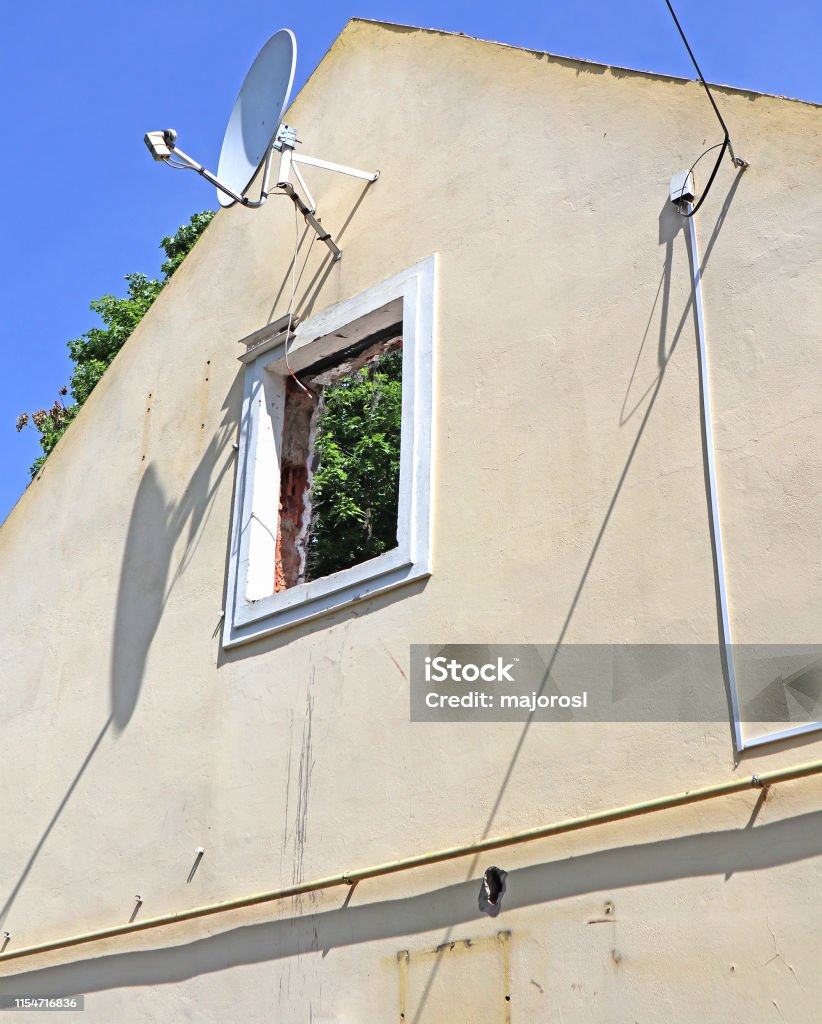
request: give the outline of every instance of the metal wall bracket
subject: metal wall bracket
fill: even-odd
[[[282,122],[264,160],[260,197],[256,200],[237,194],[213,174],[176,146],[176,132],[170,129],[146,134],[145,141],[155,159],[175,168],[193,170],[238,204],[248,208],[260,208],[274,190],[279,190],[290,198],[321,241],[325,243],[337,262],[343,254],[315,214],[316,204],[298,165],[310,166],[358,178],[373,184],[379,176],[379,171],[368,171],[295,153],[295,148],[299,141],[296,129]],[[280,153],[277,183],[273,188],[270,184],[272,163],[275,151]],[[299,195],[290,180],[292,170],[306,199]]]

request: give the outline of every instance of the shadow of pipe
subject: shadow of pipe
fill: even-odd
[[[86,959],[22,973],[0,980],[0,992],[22,991],[39,996],[178,983],[235,966],[264,963],[361,944],[472,924],[480,919],[477,903],[478,877],[415,896],[308,914],[276,921],[237,927],[193,941],[149,950],[94,956],[89,948]],[[756,827],[703,833],[609,849],[509,871],[504,917],[516,910],[545,905],[574,897],[700,877],[719,877],[783,866],[819,856],[822,851],[822,810]]]

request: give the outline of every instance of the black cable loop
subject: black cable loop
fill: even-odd
[[[683,212],[680,206],[678,211],[682,217],[687,218],[694,216],[701,206],[709,192],[719,169],[722,160],[729,145],[729,140],[727,135],[723,142],[710,147],[703,152],[691,166],[686,175],[686,181],[700,161],[710,152],[715,149],[721,147],[720,152],[704,190],[698,201],[689,212]]]

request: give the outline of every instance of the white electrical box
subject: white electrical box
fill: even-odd
[[[672,175],[670,183],[670,200],[672,203],[691,202],[695,199],[693,176],[689,170]]]

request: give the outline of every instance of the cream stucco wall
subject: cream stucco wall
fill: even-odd
[[[128,921],[138,892],[147,917],[818,757],[822,735],[766,748],[735,763],[728,723],[584,726],[426,725],[408,722],[407,657],[411,642],[717,642],[717,615],[706,497],[688,248],[679,218],[667,201],[669,179],[715,140],[716,124],[697,84],[586,64],[437,33],[352,21],[296,100],[288,116],[313,154],[382,171],[377,185],[312,174],[320,211],[345,251],[338,265],[314,245],[296,299],[305,318],[435,253],[439,254],[434,457],[434,575],[426,582],[226,653],[220,643],[242,375],[237,341],[286,312],[294,228],[291,204],[274,198],[261,211],[223,210],[131,339],[0,532],[4,759],[0,787],[0,920],[18,946]],[[357,886],[345,908],[340,890],[0,966],[0,993],[87,992],[85,1020],[399,1021],[401,951],[406,951],[407,1013],[418,1024],[460,1020],[577,1021],[811,1020],[822,995],[816,967],[822,934],[812,897],[822,880],[822,781],[813,778],[773,790],[750,826],[755,793]],[[811,183],[822,153],[818,107],[719,89],[723,113],[749,170],[736,175],[727,161],[698,217],[732,619],[740,642],[817,641],[822,585],[819,332],[822,195]],[[504,912],[492,921],[475,909],[481,869],[496,861],[512,872]],[[473,948],[433,949],[455,939],[477,940]],[[510,1003],[501,1000],[504,971],[510,969]],[[207,852],[189,884],[196,846]]]

